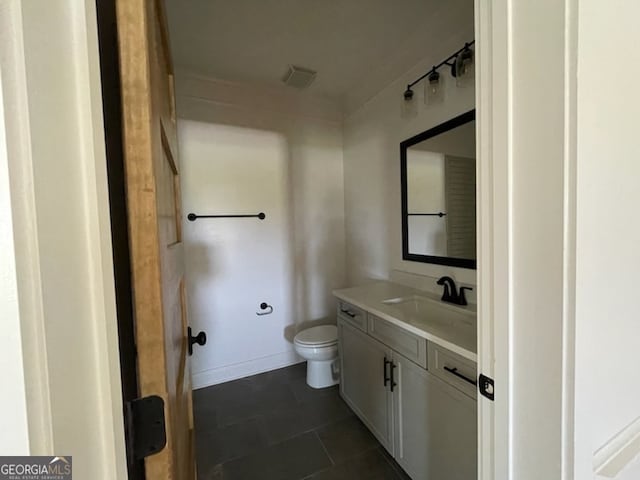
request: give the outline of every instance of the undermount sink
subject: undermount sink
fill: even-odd
[[[418,295],[412,295],[405,297],[400,297],[387,299],[382,301],[383,304],[398,310],[411,319],[433,324],[445,325],[451,327],[465,328],[474,327],[475,312],[454,305],[450,305],[442,302]]]

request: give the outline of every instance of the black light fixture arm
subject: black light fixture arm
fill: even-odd
[[[475,44],[475,40],[465,43],[464,46],[438,64],[434,66],[424,74],[412,82],[407,85],[407,91],[410,91],[412,87],[429,76],[430,75],[435,72],[444,65],[452,66],[451,65],[450,61],[454,59],[464,51],[470,47]],[[406,99],[406,93],[405,96]]]

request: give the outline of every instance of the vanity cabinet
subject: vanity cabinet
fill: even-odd
[[[359,330],[343,319],[338,320],[341,373],[340,392],[342,397],[361,419],[389,452],[393,451],[392,399],[392,393],[385,384],[384,369],[390,369],[391,349]]]
[[[427,355],[426,350],[427,342],[425,339],[399,328],[385,320],[370,314],[368,316],[368,333],[372,336],[390,347],[395,351],[425,368],[427,367]]]
[[[475,378],[475,363],[412,334],[391,323],[363,311],[358,313],[368,317],[366,332],[361,328],[362,322],[354,325],[352,317],[344,318],[339,309],[338,320],[341,373],[340,393],[342,397],[413,480],[471,480],[477,478],[477,421],[475,388],[452,371]],[[341,310],[356,311],[341,303]],[[408,354],[409,358],[398,351]]]
[[[339,302],[338,313],[338,317],[345,322],[350,324],[355,327],[365,332],[367,331],[367,314],[361,309],[351,305],[345,302]]]
[[[471,480],[477,478],[476,452],[477,438],[476,401],[409,360],[394,352],[393,361],[395,368],[394,378],[397,384],[394,390],[394,458],[414,480],[423,479]]]

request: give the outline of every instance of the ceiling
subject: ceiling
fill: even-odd
[[[289,63],[318,71],[316,81],[307,89],[311,93],[341,101],[347,93],[370,74],[384,67],[400,52],[404,64],[396,75],[401,74],[425,56],[425,47],[412,40],[425,37],[423,33],[441,14],[442,10],[471,5],[471,25],[473,24],[472,0],[166,0],[174,62],[178,70],[194,72],[220,79],[274,85],[279,85]]]

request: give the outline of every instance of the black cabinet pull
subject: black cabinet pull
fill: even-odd
[[[341,309],[340,311],[345,314],[352,318],[353,318],[357,315],[345,309]]]
[[[387,372],[387,365],[391,364],[391,363],[385,356],[384,358],[383,371],[383,375],[384,381],[383,386],[384,384],[385,388],[390,380],[390,377],[388,377]]]
[[[390,370],[390,391],[392,392],[394,391],[394,387],[398,385],[397,384],[394,379],[394,372],[396,368],[396,365],[392,362],[390,362],[391,369]]]
[[[477,382],[476,381],[469,378],[460,373],[459,373],[457,368],[451,368],[446,366],[442,367],[448,372],[475,386],[477,386]]]

